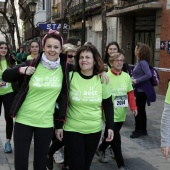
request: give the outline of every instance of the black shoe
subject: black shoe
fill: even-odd
[[[142,136],[142,132],[140,131],[133,131],[131,135],[130,134],[130,138],[137,138],[141,136]]]
[[[148,134],[146,129],[145,131],[142,131],[142,135],[145,136],[149,135]]]
[[[49,157],[47,157],[46,164],[46,168],[47,166],[48,170],[52,170],[53,168],[53,158]]]
[[[142,137],[143,136],[147,136],[148,135],[147,130],[145,130],[141,132]],[[136,133],[136,131],[132,131],[132,134]]]

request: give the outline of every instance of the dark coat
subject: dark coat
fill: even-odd
[[[29,75],[24,75],[19,73],[19,67],[30,66],[32,66],[36,68],[41,60],[41,56],[40,55],[37,59],[29,60],[14,67],[5,70],[2,76],[2,79],[6,82],[14,82],[18,81],[20,85],[19,91],[18,92],[16,96],[10,111],[12,117],[15,117],[25,98],[29,89],[29,81],[32,75],[28,76]],[[59,109],[55,108],[54,115],[54,119],[55,127],[58,128],[62,128],[63,123],[64,123],[68,107],[68,103],[69,77],[69,73],[66,62],[67,60],[66,56],[61,54],[63,56],[60,56],[60,63],[62,67],[63,76],[63,80],[62,87],[61,91],[56,101],[57,104],[58,102]]]

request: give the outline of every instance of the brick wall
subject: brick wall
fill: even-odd
[[[170,41],[170,9],[166,9],[167,4],[167,0],[162,0],[163,7],[162,10],[162,17],[161,32],[160,41]],[[161,94],[165,95],[167,88],[167,83],[170,78],[170,73],[164,72],[160,72],[160,77],[161,79],[159,87],[159,91],[157,91]],[[167,50],[160,50],[160,67],[163,68],[170,68],[170,54],[167,53]]]

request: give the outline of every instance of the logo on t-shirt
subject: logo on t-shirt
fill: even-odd
[[[95,90],[94,87],[89,87],[89,90],[85,90],[81,92],[79,91],[73,91],[72,94],[72,100],[78,101],[82,100],[83,101],[95,101],[95,102],[99,100],[99,98],[95,96],[98,96],[98,91]]]
[[[38,87],[60,87],[61,85],[61,84],[57,82],[59,82],[59,78],[55,76],[54,78],[54,76],[42,78],[40,78],[36,76],[34,76],[32,82],[33,80],[33,86]]]
[[[112,96],[120,96],[128,94],[127,93],[127,86],[124,85],[126,84],[120,84],[120,86],[116,88],[112,88]]]

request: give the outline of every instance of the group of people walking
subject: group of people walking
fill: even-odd
[[[8,45],[4,42],[0,42],[0,103],[4,105],[6,124],[6,134],[5,153],[12,153],[11,141],[13,129],[13,118],[15,118],[14,131],[14,161],[16,170],[28,170],[29,151],[32,139],[34,142],[34,161],[33,166],[35,170],[53,169],[53,154],[64,146],[64,163],[63,170],[89,170],[95,153],[97,153],[101,162],[107,162],[105,155],[106,148],[111,145],[118,169],[125,170],[129,169],[124,162],[121,147],[121,140],[120,131],[126,118],[126,111],[129,106],[135,118],[135,128],[130,137],[134,139],[143,135],[148,135],[147,130],[147,119],[145,107],[156,100],[156,95],[153,87],[150,81],[152,75],[149,68],[150,58],[150,50],[147,44],[137,43],[135,50],[136,59],[137,63],[133,70],[133,74],[125,61],[125,57],[117,42],[109,43],[106,49],[106,56],[104,62],[95,46],[90,43],[81,46],[80,41],[77,37],[71,37],[67,42],[67,44],[63,44],[63,39],[57,31],[51,30],[42,38],[42,44],[43,52],[40,53],[40,44],[36,41],[30,42],[30,54],[25,62],[22,62],[15,65],[15,59],[12,60],[9,54]],[[103,125],[105,125],[105,130],[102,142],[99,146]]]

